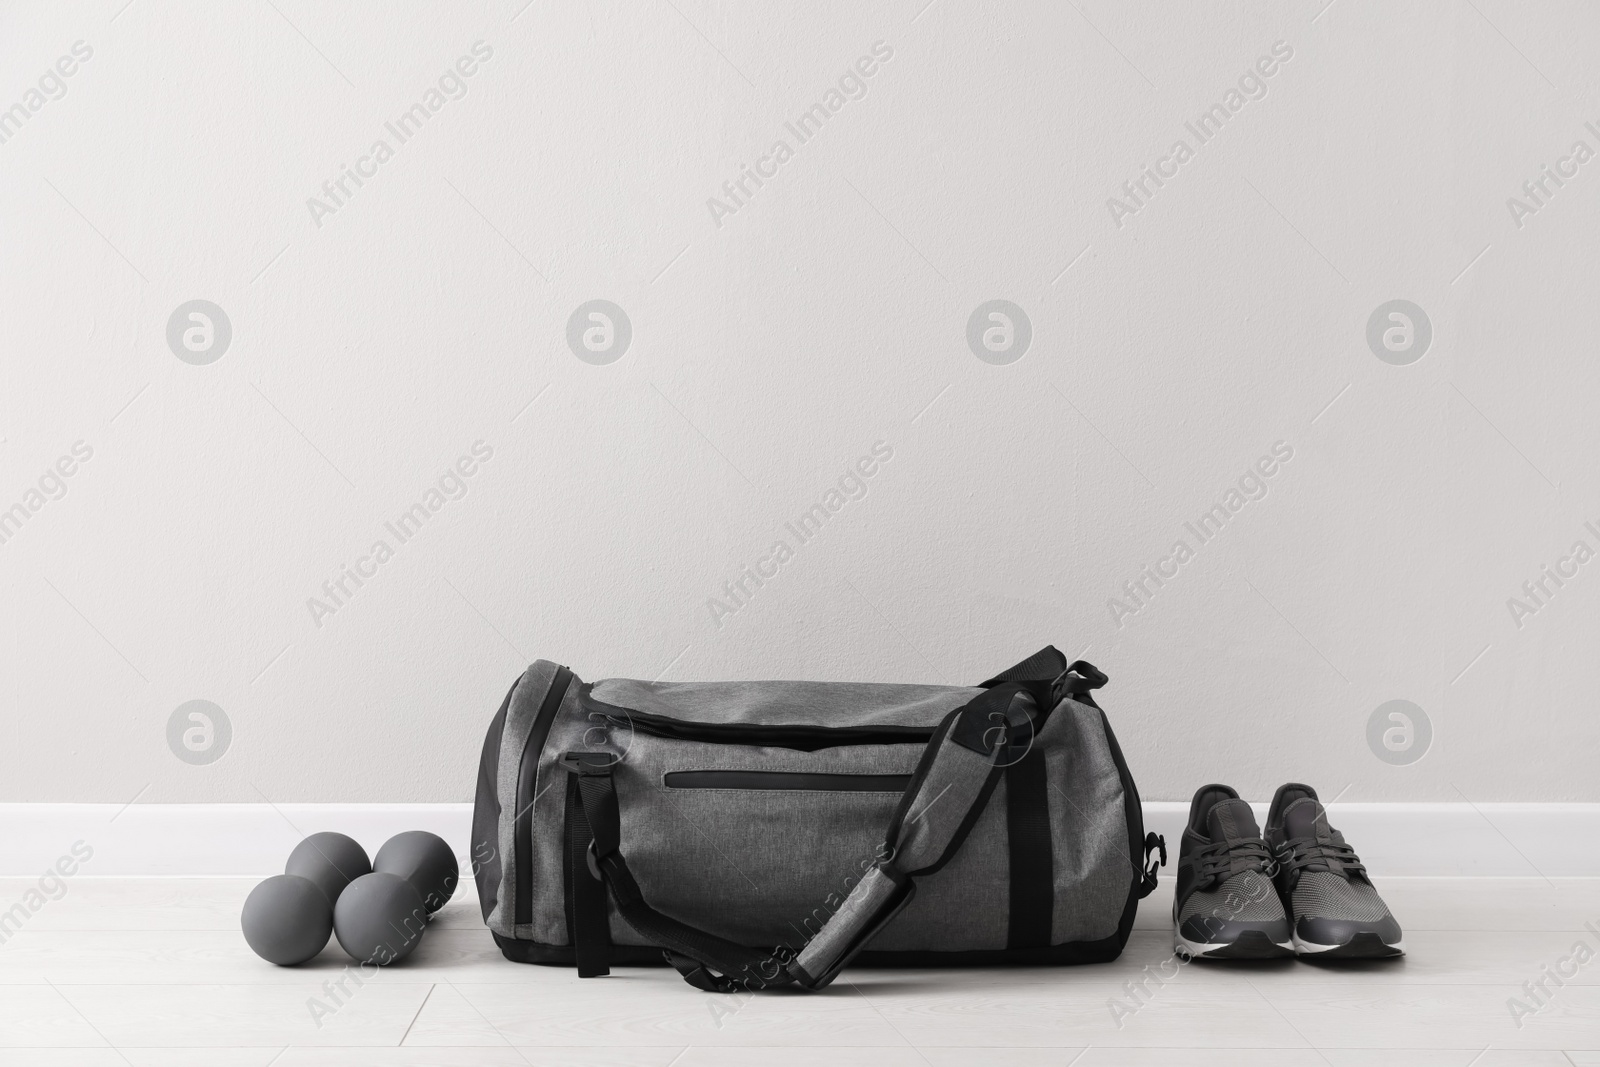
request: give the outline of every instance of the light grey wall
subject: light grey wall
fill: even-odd
[[[1591,6],[1441,3],[797,3],[194,4],[9,5],[0,16],[0,274],[5,336],[0,418],[0,554],[1,800],[468,800],[482,731],[508,685],[531,657],[559,658],[583,675],[973,681],[1051,641],[1113,676],[1104,698],[1147,799],[1181,799],[1212,779],[1259,798],[1290,777],[1352,800],[1597,800],[1600,562],[1561,564],[1577,541],[1600,550],[1596,334],[1600,18]],[[632,340],[605,366],[573,354],[568,319],[594,298],[624,309]],[[195,699],[220,707],[232,729],[191,766],[169,749],[169,721]],[[1396,354],[1368,342],[1368,321],[1396,299],[1422,309],[1432,340]],[[463,457],[472,471],[408,541],[387,528]],[[321,590],[382,541],[393,554],[339,604]],[[1140,600],[1123,593],[1182,540],[1192,556]],[[839,507],[804,545],[784,526],[818,501]],[[1186,526],[1219,501],[1238,508],[1205,544]],[[1547,564],[1577,571],[1534,603],[1521,591]],[[788,126],[815,103],[837,106],[803,145]],[[723,589],[759,563],[771,575],[740,606]],[[1188,125],[1215,103],[1228,118],[1203,144]],[[734,200],[723,189],[747,164],[771,175]],[[419,103],[420,128],[403,141],[389,126]],[[968,321],[994,299],[1018,307],[1004,320]],[[826,496],[873,449],[872,475]],[[1413,702],[1412,733],[1382,705]]]

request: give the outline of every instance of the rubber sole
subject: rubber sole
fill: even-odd
[[[1323,945],[1303,940],[1296,934],[1293,939],[1294,952],[1298,955],[1318,959],[1377,959],[1401,956],[1405,954],[1403,942],[1387,943],[1375,933],[1357,934],[1344,944],[1332,945]]]
[[[1273,942],[1266,933],[1259,931],[1246,931],[1233,941],[1221,943],[1201,943],[1189,941],[1176,932],[1174,936],[1175,951],[1191,958],[1214,959],[1234,959],[1253,960],[1282,958],[1294,955],[1294,947],[1289,943]]]

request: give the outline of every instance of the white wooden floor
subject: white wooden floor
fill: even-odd
[[[238,930],[238,909],[253,879],[116,879],[79,876],[0,946],[0,1063],[27,1065],[265,1067],[454,1067],[458,1065],[616,1065],[620,1067],[780,1067],[819,1063],[889,1067],[1005,1063],[1010,1067],[1136,1065],[1283,1067],[1284,1063],[1502,1067],[1509,1065],[1600,1065],[1600,955],[1566,980],[1540,1012],[1516,1026],[1506,1002],[1583,941],[1600,953],[1600,879],[1380,879],[1378,884],[1404,926],[1410,955],[1400,961],[1339,966],[1300,963],[1183,965],[1118,1026],[1107,1001],[1131,1002],[1123,985],[1169,958],[1170,878],[1145,905],[1129,948],[1116,964],[1078,968],[852,972],[822,995],[768,994],[741,1001],[694,992],[665,969],[627,969],[607,979],[580,981],[568,970],[510,964],[499,956],[465,892],[442,913],[411,960],[382,972],[338,1005],[322,989],[348,962],[335,944],[307,967],[278,969],[251,956]],[[0,878],[0,910],[23,898],[32,882]],[[307,1005],[313,997],[336,1009],[317,1023]]]

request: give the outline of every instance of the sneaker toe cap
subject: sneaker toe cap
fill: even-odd
[[[1292,934],[1287,918],[1262,921],[1226,920],[1211,916],[1193,915],[1179,923],[1179,933],[1185,940],[1197,944],[1224,944],[1233,942],[1246,932],[1257,932],[1265,934],[1268,939],[1277,944],[1288,943]]]
[[[1334,918],[1325,916],[1300,916],[1295,925],[1295,932],[1301,941],[1324,946],[1345,946],[1360,935],[1375,936],[1384,943],[1392,945],[1400,943],[1402,939],[1401,927],[1391,914],[1377,921],[1366,921]]]

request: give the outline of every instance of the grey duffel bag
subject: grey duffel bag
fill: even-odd
[[[1115,959],[1128,939],[1138,901],[1155,886],[1157,836],[1144,834],[1139,796],[1107,719],[1091,695],[1107,678],[1084,660],[1070,664],[1051,646],[977,687],[795,682],[670,683],[615,679],[583,684],[568,668],[540,659],[516,682],[489,727],[478,778],[471,850],[483,915],[505,957],[515,961],[577,966],[581,978],[605,974],[612,965],[671,962],[693,986],[712,991],[827,985],[848,962],[894,966],[1100,962]]]

